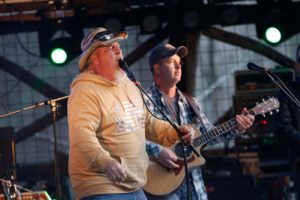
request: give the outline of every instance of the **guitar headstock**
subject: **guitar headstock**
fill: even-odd
[[[273,97],[268,98],[270,99],[264,100],[260,103],[255,106],[252,110],[254,114],[255,115],[262,114],[260,115],[265,115],[265,113],[273,114],[272,113],[272,111],[276,109],[278,112],[278,109],[280,105],[280,104],[277,98]]]

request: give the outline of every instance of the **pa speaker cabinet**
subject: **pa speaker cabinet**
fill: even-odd
[[[207,192],[209,200],[218,200],[222,199],[227,200],[255,200],[257,199],[254,181],[252,176],[240,175],[235,176],[213,177],[205,177],[204,179]]]
[[[278,91],[278,89],[276,85],[271,81],[270,77],[263,73],[254,71],[244,70],[234,71],[235,87],[235,95],[240,96],[249,95],[249,93],[265,92],[270,93]],[[271,72],[278,77],[285,83],[288,83],[295,80],[295,73],[293,69],[287,68],[279,68],[277,69],[271,69],[270,72]]]

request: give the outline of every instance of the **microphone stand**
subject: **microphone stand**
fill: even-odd
[[[185,172],[186,182],[188,195],[186,199],[191,200],[191,193],[190,186],[188,169],[187,160],[186,156],[187,148],[189,148],[199,157],[201,156],[193,146],[192,144],[187,145],[186,143],[185,145],[182,136],[183,136],[178,128],[175,123],[172,122],[169,118],[160,108],[149,95],[144,89],[141,85],[135,78],[133,74],[129,69],[126,62],[120,58],[119,63],[120,68],[124,70],[130,80],[137,86],[141,93],[145,94],[145,95],[158,110],[162,115],[170,124],[177,132],[179,136],[181,142],[180,143],[181,149],[183,153],[184,166]]]
[[[7,181],[6,188],[4,192],[7,199],[8,200],[19,200],[21,199],[20,192],[18,189],[16,184],[15,183],[15,178],[12,174],[9,181]],[[5,182],[2,183],[5,185]]]
[[[299,107],[300,107],[300,103],[299,101],[294,95],[288,88],[285,84],[276,74],[269,70],[263,67],[261,67],[251,62],[250,61],[247,65],[248,69],[251,70],[261,72],[265,74],[270,78],[271,82],[272,82],[276,85],[283,91],[286,96],[290,98],[293,102],[294,103]]]
[[[56,122],[56,118],[57,110],[58,106],[57,101],[50,101],[50,104],[52,116],[53,131],[54,143],[54,156],[55,154],[54,163],[54,167],[55,181],[56,199],[60,200],[62,199],[62,195],[60,179],[60,171],[59,158],[57,144],[57,139]]]
[[[274,73],[268,70],[265,70],[264,73],[269,77],[272,82],[276,85],[284,92],[286,96],[290,98],[290,100],[292,100],[300,109],[300,102],[288,88],[282,80]]]
[[[0,181],[2,185],[2,187],[4,191],[4,195],[6,198],[6,200],[20,200],[22,199],[21,194],[21,190],[28,192],[32,192],[32,191],[19,185],[15,184],[15,180],[13,175],[12,174],[9,180],[1,179],[0,177]]]
[[[62,97],[54,99],[41,102],[38,102],[31,106],[18,110],[8,113],[1,115],[0,114],[0,118],[6,117],[8,116],[22,112],[26,110],[37,108],[38,108],[45,105],[50,105],[51,109],[52,117],[53,133],[54,139],[54,155],[55,153],[54,163],[55,183],[56,199],[61,200],[62,198],[62,194],[60,180],[60,175],[59,160],[57,144],[57,140],[56,121],[56,116],[57,112],[58,104],[57,102],[68,98],[70,96],[65,96],[63,97]]]

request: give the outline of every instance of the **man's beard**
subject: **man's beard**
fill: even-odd
[[[124,73],[122,69],[121,71],[121,68],[118,66],[116,66],[116,69],[114,73],[114,78],[116,82],[122,81],[120,80],[124,77]]]

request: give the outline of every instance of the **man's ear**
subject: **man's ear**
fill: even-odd
[[[160,74],[161,73],[160,69],[160,65],[158,64],[154,64],[153,67],[153,71],[156,73]]]
[[[88,59],[89,63],[99,64],[98,58],[96,54],[94,53],[90,55]]]

